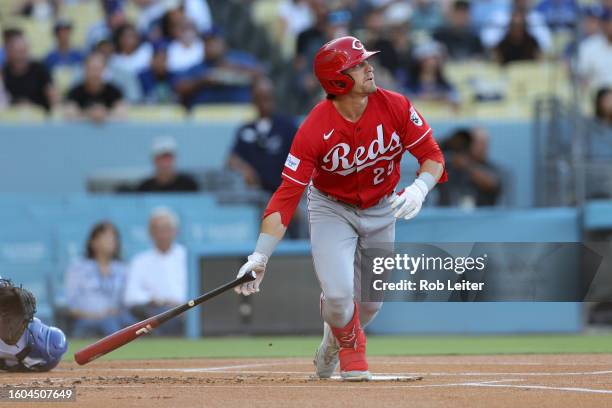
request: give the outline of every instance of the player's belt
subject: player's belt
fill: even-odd
[[[315,189],[322,195],[331,200],[352,208],[357,209],[364,209],[357,205],[344,201],[332,195],[320,190],[313,185],[311,187]],[[391,191],[390,193],[385,195],[378,201],[374,204],[368,208],[379,204],[392,195],[396,191]]]

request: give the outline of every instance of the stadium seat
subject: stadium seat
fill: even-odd
[[[7,123],[40,123],[46,121],[47,117],[43,109],[35,106],[24,106],[22,107],[12,107],[5,109],[0,109],[0,122]]]
[[[103,17],[100,3],[96,1],[80,1],[78,2],[64,2],[65,4],[62,10],[63,14],[63,17],[73,22],[74,26],[72,39],[74,44],[84,44],[88,30],[93,25],[101,21]]]
[[[54,84],[60,95],[66,95],[70,88],[74,85],[80,70],[75,68],[69,67],[55,67],[52,72],[53,80]]]
[[[179,105],[159,105],[155,106],[143,105],[131,105],[128,110],[128,116],[130,120],[135,120],[149,123],[152,122],[179,122],[186,119],[186,113],[184,108]]]

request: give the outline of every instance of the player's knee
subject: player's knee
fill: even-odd
[[[367,302],[363,303],[360,303],[359,307],[360,309],[360,320],[363,327],[364,327],[373,320],[376,315],[380,310],[382,306],[383,302]]]
[[[352,318],[354,311],[354,303],[352,297],[332,298],[326,298],[323,301],[322,315],[324,320],[333,327],[344,327]]]

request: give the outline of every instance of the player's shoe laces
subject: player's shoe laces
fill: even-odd
[[[332,331],[340,346],[339,356],[341,375],[342,379],[349,381],[367,381],[371,380],[371,375],[368,369],[368,364],[366,358],[366,336],[360,324],[357,305],[355,305],[354,314],[350,322],[344,328],[331,328]]]
[[[335,338],[329,325],[324,322],[324,332],[322,341],[317,350],[313,362],[316,369],[316,373],[319,378],[330,378],[338,365],[339,359],[338,355],[340,348]]]

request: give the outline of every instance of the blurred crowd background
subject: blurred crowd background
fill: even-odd
[[[244,255],[256,237],[259,214],[280,181],[280,173],[298,125],[323,94],[312,70],[312,58],[321,45],[338,36],[355,35],[370,49],[382,51],[373,61],[378,85],[407,95],[430,123],[446,155],[450,181],[436,190],[426,204],[436,217],[456,217],[457,224],[450,223],[448,239],[467,233],[462,220],[469,219],[476,231],[491,231],[478,239],[536,241],[610,239],[612,224],[606,202],[612,195],[612,0],[0,0],[0,138],[3,142],[0,165],[6,178],[0,185],[0,219],[7,221],[0,235],[0,273],[32,284],[41,300],[40,312],[78,336],[105,335],[128,323],[177,304],[201,290],[202,271],[199,259],[202,253]],[[512,210],[555,208],[529,222],[535,235],[519,235]],[[288,239],[307,239],[308,233],[303,206],[291,223]],[[498,208],[496,219],[508,228],[490,225],[480,208]],[[587,209],[597,199],[592,218],[576,213],[570,217],[559,208]],[[612,322],[612,306],[603,303],[593,319]],[[401,171],[404,182],[414,178],[415,165],[410,163]],[[564,227],[557,229],[542,221],[557,214]],[[411,231],[399,227],[398,241],[409,239]],[[441,230],[424,227],[425,239]],[[181,321],[168,334],[182,333]]]
[[[0,12],[3,40],[0,61],[3,67],[0,107],[31,104],[67,120],[86,119],[97,121],[130,118],[128,106],[157,105],[178,105],[189,111],[198,105],[224,103],[249,103],[252,95],[251,85],[260,77],[272,78],[283,114],[297,115],[306,113],[322,93],[311,71],[312,57],[323,42],[351,33],[361,38],[368,48],[382,50],[376,66],[379,84],[429,104],[447,106],[459,115],[486,101],[506,101],[505,106],[530,111],[533,93],[544,90],[571,97],[571,83],[578,81],[582,93],[593,106],[588,109],[603,123],[610,123],[609,90],[609,42],[612,37],[612,2],[605,0],[362,0],[238,1],[192,0],[18,0],[1,2]]]

